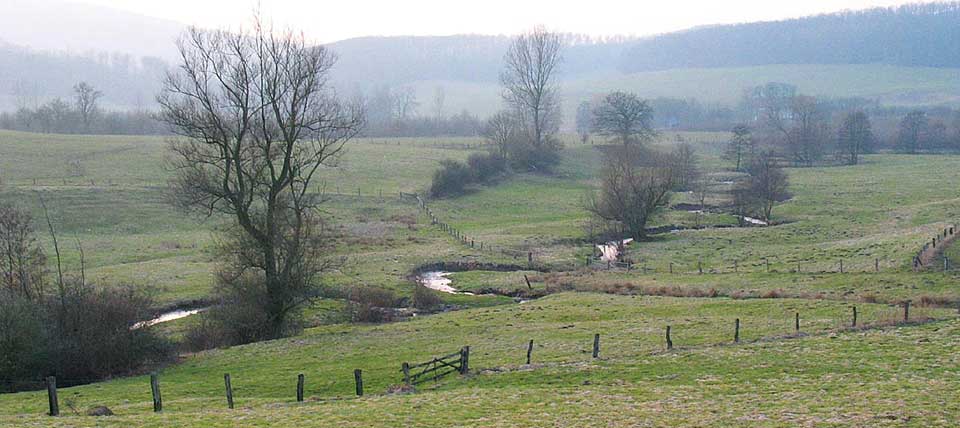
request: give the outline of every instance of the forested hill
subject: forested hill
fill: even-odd
[[[441,80],[475,82],[489,82],[496,81],[503,64],[503,57],[512,38],[506,36],[472,35],[445,36],[367,37],[350,39],[333,43],[328,46],[338,54],[338,63],[334,73],[340,81],[371,82],[390,85],[407,83],[419,80]],[[635,39],[619,38],[599,40],[576,34],[563,34],[567,45],[564,51],[563,73],[568,78],[598,71],[614,70],[621,61],[622,55]]]
[[[620,70],[626,72],[652,71],[679,68],[735,67],[774,64],[878,64],[927,67],[960,67],[960,2],[949,2],[906,6],[829,14],[790,20],[709,27],[668,34],[638,41],[624,55]]]

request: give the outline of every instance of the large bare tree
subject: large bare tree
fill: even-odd
[[[536,152],[551,149],[553,137],[559,131],[560,118],[560,105],[559,90],[556,80],[556,72],[561,59],[561,36],[541,28],[537,28],[529,33],[518,36],[514,39],[505,56],[505,67],[500,76],[504,100],[513,109],[529,135],[530,142]]]
[[[608,152],[605,158],[600,189],[586,200],[586,209],[600,220],[617,226],[634,239],[643,239],[646,235],[645,226],[652,217],[668,204],[671,190],[674,186],[676,174],[673,170],[674,161],[671,154],[664,154],[642,151],[635,147],[616,147]]]
[[[249,32],[189,29],[178,43],[181,65],[166,77],[162,94],[158,97],[162,118],[180,138],[172,144],[172,166],[177,173],[171,184],[174,196],[181,205],[207,214],[224,213],[234,218],[239,233],[231,239],[242,245],[235,255],[242,273],[260,278],[272,335],[281,335],[287,316],[303,302],[305,293],[315,272],[315,209],[320,202],[315,182],[343,151],[344,145],[358,134],[365,122],[362,107],[339,100],[327,83],[328,74],[335,62],[334,54],[322,46],[309,44],[304,37],[263,27],[258,20]]]

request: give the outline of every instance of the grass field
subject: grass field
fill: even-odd
[[[414,418],[419,424],[438,427],[459,419],[467,421],[487,413],[475,402],[453,405],[468,395],[488,404],[492,398],[517,394],[555,407],[578,395],[586,407],[604,406],[602,397],[636,397],[639,391],[657,385],[634,399],[639,404],[657,396],[662,404],[691,393],[703,400],[731,399],[742,402],[752,395],[785,388],[779,383],[788,379],[802,396],[826,388],[851,388],[841,378],[857,378],[856,385],[875,394],[873,400],[893,398],[893,389],[915,388],[956,393],[957,369],[948,362],[955,358],[957,321],[945,321],[925,326],[842,332],[850,322],[850,310],[847,304],[825,301],[780,299],[735,300],[616,296],[567,292],[520,305],[468,310],[381,326],[332,326],[313,329],[301,337],[200,353],[161,372],[165,416],[153,419],[157,424],[181,423],[219,416],[206,422],[215,426],[231,418],[213,409],[223,408],[222,373],[231,373],[238,404],[237,421],[273,419],[276,412],[297,412],[292,393],[297,373],[305,373],[310,406],[327,416],[302,420],[318,427],[342,418],[352,426],[373,422],[381,408],[400,420]],[[122,416],[110,423],[150,416],[149,380],[142,376],[62,390],[61,399],[81,409],[104,404]],[[471,365],[478,375],[429,385],[416,397],[380,395],[401,381],[400,362],[419,362],[463,347],[471,345]],[[50,422],[42,416],[46,397],[40,392],[0,396],[0,415],[23,414],[34,416],[0,416],[0,423]],[[901,314],[895,306],[860,304],[860,325],[889,322]],[[940,361],[941,367],[930,367],[892,383],[869,370],[882,367],[895,373],[930,359]],[[434,419],[419,415],[418,405],[403,410],[404,403],[428,401],[422,396],[432,396],[443,412]],[[917,331],[933,332],[935,339],[913,346],[912,361],[905,364],[892,358],[917,339]],[[815,358],[837,348],[831,342],[844,343],[859,351],[852,360]],[[362,368],[369,399],[351,400],[354,368]],[[793,334],[794,312],[801,313],[802,332],[810,337],[769,341],[760,340]],[[509,399],[502,412],[520,412],[512,423],[521,423],[528,405]],[[914,317],[954,318],[953,310],[920,309]],[[732,343],[734,317],[742,321],[741,347],[718,346]],[[601,334],[601,360],[593,360],[589,354],[594,333]],[[663,329],[671,324],[675,350],[664,354]],[[572,409],[559,409],[546,420],[574,422]],[[526,342],[534,339],[533,366],[523,366]],[[622,424],[637,423],[639,414],[624,414]],[[64,424],[84,424],[85,418],[61,418]],[[740,412],[731,406],[727,418]],[[666,421],[678,415],[660,415]]]
[[[628,246],[627,257],[635,262],[633,271],[584,269],[584,259],[594,251],[582,198],[596,185],[600,155],[595,146],[569,143],[555,175],[517,174],[454,199],[428,201],[433,213],[471,238],[489,245],[533,252],[538,269],[507,272],[473,271],[452,273],[453,286],[464,291],[523,291],[527,275],[533,288],[558,293],[520,304],[501,296],[443,295],[444,301],[469,308],[381,326],[344,323],[342,300],[322,300],[307,312],[314,327],[297,337],[187,355],[161,372],[166,412],[152,415],[147,378],[136,376],[60,390],[62,409],[107,405],[119,415],[112,418],[44,417],[45,397],[39,392],[0,395],[0,424],[21,426],[174,426],[294,425],[303,426],[648,426],[681,425],[748,426],[952,426],[960,422],[959,322],[952,302],[960,301],[956,272],[912,272],[910,258],[931,236],[960,219],[960,156],[869,155],[860,166],[789,169],[793,198],[775,207],[776,226],[735,228],[736,218],[718,211],[703,217],[708,228],[694,231],[695,214],[667,209],[652,224],[678,229]],[[43,196],[62,241],[67,271],[78,270],[76,239],[84,246],[88,276],[102,283],[152,287],[162,307],[209,296],[216,267],[216,230],[228,221],[218,217],[203,219],[174,210],[166,201],[165,139],[148,137],[51,136],[0,131],[0,198],[26,205],[40,219],[39,197]],[[325,171],[326,215],[334,223],[337,248],[332,257],[347,256],[346,266],[323,277],[325,287],[378,286],[407,297],[414,288],[408,274],[422,264],[443,261],[478,261],[524,265],[526,260],[463,245],[440,230],[400,192],[423,192],[441,159],[464,159],[479,147],[476,139],[363,139],[353,143],[337,168]],[[471,345],[472,376],[449,378],[411,394],[386,394],[388,387],[401,383],[399,365],[453,352],[465,345]],[[714,179],[711,203],[722,205],[731,174],[717,156],[725,134],[687,133],[679,136],[695,145],[707,174]],[[903,313],[897,302],[913,300],[912,317],[938,319],[928,324],[891,326]],[[238,408],[228,413],[222,399],[222,374],[232,374]],[[352,399],[354,368],[363,368],[368,397]],[[292,400],[297,372],[307,375],[307,404]],[[670,324],[677,349],[664,353],[663,329]],[[589,358],[594,333],[602,334],[601,359]],[[528,339],[535,341],[534,366],[522,366]],[[848,330],[852,304],[858,307],[862,330]],[[742,344],[730,347],[736,318],[742,320]],[[189,324],[190,318],[163,327],[176,336]],[[791,337],[796,312],[801,314],[803,337]],[[692,195],[677,194],[673,203],[692,203]],[[678,136],[667,133],[658,144],[673,145]],[[712,298],[675,297],[712,294]]]

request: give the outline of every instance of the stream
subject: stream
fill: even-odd
[[[132,329],[137,329],[184,318],[204,311],[210,308],[199,308],[195,309],[186,309],[176,310],[160,314],[160,315],[155,318],[148,320],[139,322],[133,325]]]
[[[628,238],[619,242],[615,241],[611,241],[604,244],[599,244],[596,246],[601,253],[601,261],[617,261],[619,256],[621,246],[625,246],[633,241],[633,238]]]
[[[440,271],[429,271],[421,274],[417,277],[417,282],[426,287],[436,291],[452,294],[475,295],[472,293],[459,291],[451,286],[452,280],[448,276],[452,274],[452,272]]]

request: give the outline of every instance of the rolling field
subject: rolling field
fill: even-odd
[[[314,326],[297,337],[193,354],[160,371],[165,406],[162,414],[151,413],[148,378],[135,376],[60,390],[62,419],[44,417],[45,394],[36,392],[0,395],[0,424],[22,426],[232,426],[236,425],[359,426],[653,426],[676,425],[755,426],[954,426],[960,419],[959,322],[954,304],[960,300],[957,271],[915,273],[909,263],[914,253],[942,228],[960,222],[960,156],[869,155],[860,166],[788,169],[793,197],[774,208],[775,226],[736,228],[736,219],[722,210],[731,174],[718,156],[725,134],[689,133],[680,136],[693,143],[712,182],[709,203],[718,206],[702,219],[707,228],[694,230],[696,215],[681,209],[666,209],[651,225],[674,230],[628,246],[626,257],[634,262],[634,271],[583,269],[595,243],[586,237],[590,221],[580,202],[597,183],[600,154],[595,146],[569,143],[555,175],[518,174],[454,199],[427,201],[436,215],[477,242],[534,253],[537,270],[454,272],[452,285],[461,290],[523,292],[526,274],[533,290],[554,293],[519,304],[504,296],[443,294],[444,301],[467,309],[383,325],[343,324],[341,300],[323,299],[307,312]],[[177,211],[166,202],[165,139],[148,137],[53,136],[0,131],[0,198],[28,206],[42,222],[41,195],[61,239],[67,272],[79,269],[76,241],[83,243],[88,277],[102,283],[151,287],[163,307],[203,298],[210,295],[216,262],[216,231],[228,221],[218,217],[203,219]],[[527,260],[463,245],[435,226],[402,192],[423,192],[441,159],[464,159],[479,147],[477,139],[363,139],[353,143],[337,168],[327,170],[320,190],[331,198],[323,210],[334,226],[335,257],[346,256],[346,265],[322,278],[324,287],[376,286],[409,296],[413,288],[409,273],[428,262],[473,261],[524,265]],[[388,394],[387,389],[402,382],[400,366],[456,351],[470,344],[473,375],[447,378],[411,394]],[[223,373],[231,372],[238,408],[228,412],[223,399]],[[119,416],[98,419],[72,415],[94,405],[107,405]],[[354,368],[363,368],[367,397],[352,398]],[[308,403],[294,402],[296,374],[306,374]],[[893,326],[902,316],[901,300],[912,300],[911,319],[931,322]],[[601,334],[601,359],[590,358],[592,335]],[[734,319],[742,320],[741,344],[731,347]],[[670,324],[676,349],[664,350],[663,331]],[[528,340],[534,340],[533,366],[523,365]],[[858,307],[860,329],[849,329],[852,304]],[[802,335],[795,337],[793,316],[801,313]],[[673,203],[693,203],[693,195],[677,194]],[[673,145],[678,136],[667,133],[658,144]],[[173,323],[170,332],[180,331],[190,318]]]
[[[781,82],[795,85],[801,93],[818,96],[837,97],[861,97],[877,99],[883,103],[891,105],[950,104],[960,99],[960,76],[956,69],[893,66],[874,64],[844,65],[789,64],[740,67],[677,69],[626,74],[613,72],[600,75],[577,76],[563,80],[564,113],[565,123],[573,123],[577,104],[610,90],[628,90],[645,98],[668,97],[689,99],[694,98],[707,105],[712,104],[735,105],[742,100],[743,90],[770,82]],[[496,82],[474,83],[430,80],[419,82],[415,85],[419,99],[430,100],[438,86],[445,89],[447,107],[452,111],[466,110],[483,116],[495,113],[501,101]]]

